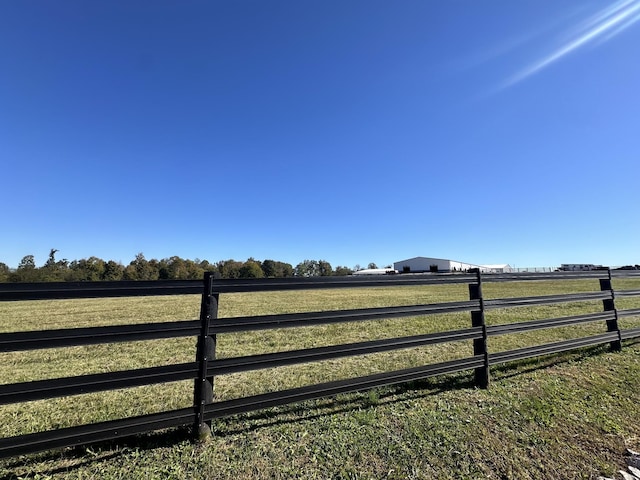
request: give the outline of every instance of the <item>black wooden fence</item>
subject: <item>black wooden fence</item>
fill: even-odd
[[[210,432],[208,423],[215,418],[344,393],[421,379],[441,374],[474,369],[476,385],[485,389],[489,383],[489,366],[589,346],[609,343],[614,350],[621,349],[623,340],[640,337],[640,328],[620,329],[618,320],[623,317],[640,315],[640,308],[616,310],[615,298],[640,296],[640,290],[613,290],[612,276],[640,277],[640,271],[561,272],[538,274],[500,274],[400,275],[392,276],[217,280],[209,273],[202,281],[48,283],[36,284],[0,284],[0,301],[11,301],[193,294],[201,294],[200,320],[8,333],[0,333],[0,352],[28,351],[38,349],[182,337],[198,337],[194,362],[114,372],[0,385],[0,405],[183,380],[195,380],[193,407],[0,439],[0,458],[62,447],[81,445],[177,426],[193,425],[195,437],[200,437]],[[473,356],[400,370],[223,401],[213,400],[213,380],[217,375],[451,342],[463,340],[473,341]],[[216,335],[227,333],[438,314],[451,312],[470,312],[470,328],[419,335],[223,359],[215,359]],[[443,284],[468,284],[470,300],[433,304],[226,318],[217,318],[219,295],[227,293]],[[599,279],[600,291],[516,298],[484,299],[482,291],[482,282],[500,282],[579,279]],[[602,321],[604,333],[596,335],[495,353],[489,352],[487,339],[492,336]],[[603,310],[581,315],[497,325],[485,325],[485,312],[490,309],[589,301],[602,301]]]

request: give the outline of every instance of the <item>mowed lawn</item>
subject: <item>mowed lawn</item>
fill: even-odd
[[[0,461],[0,477],[17,478],[526,478],[594,478],[601,474],[611,474],[622,465],[624,446],[640,449],[640,342],[628,341],[620,353],[612,353],[604,346],[491,368],[491,387],[485,391],[472,387],[472,371],[218,420],[213,423],[214,438],[203,446],[189,442],[188,428],[158,433],[82,449],[67,449]],[[191,406],[193,382],[174,383],[0,406],[0,436],[4,437]],[[196,338],[187,338],[0,354],[0,384],[194,361]],[[12,302],[0,303],[0,332],[197,319],[199,312],[199,296]],[[222,400],[293,387],[439,362],[473,355],[471,341],[466,341],[216,377],[215,398]],[[221,358],[466,328],[470,327],[470,314],[464,313],[219,335],[216,355]],[[231,294],[221,295],[219,317],[445,302],[468,299],[467,285]],[[484,298],[503,298],[600,290],[596,280],[484,283]],[[601,322],[489,338],[489,349],[494,352],[605,332],[607,327]],[[602,302],[584,302],[490,311],[485,316],[489,325],[602,311]],[[640,289],[640,279],[614,279],[615,289]],[[617,309],[640,308],[640,298],[616,298]],[[621,328],[640,327],[640,317],[622,319]]]

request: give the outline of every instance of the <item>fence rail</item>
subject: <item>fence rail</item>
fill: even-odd
[[[185,337],[198,338],[194,362],[0,385],[0,405],[185,380],[194,380],[194,407],[0,439],[0,458],[56,448],[79,445],[183,425],[193,425],[194,435],[201,436],[209,432],[208,421],[229,415],[415,380],[446,373],[473,370],[477,386],[488,388],[490,366],[594,345],[609,344],[614,351],[621,349],[621,340],[640,338],[640,328],[620,329],[618,319],[640,315],[640,308],[621,310],[615,307],[615,298],[640,297],[640,290],[613,290],[612,278],[640,278],[640,272],[598,270],[600,271],[503,274],[435,274],[364,277],[341,277],[216,280],[210,273],[201,281],[48,283],[28,284],[0,284],[0,301],[13,301],[199,294],[201,302],[200,319],[143,324],[0,333],[0,352],[24,352],[41,349]],[[471,357],[229,400],[213,401],[214,376],[453,342],[472,341],[474,353]],[[394,287],[467,283],[470,300],[443,303],[284,314],[217,318],[218,296],[225,293],[348,288]],[[216,335],[240,332],[432,315],[453,312],[470,312],[470,328],[415,335],[221,359],[216,358]],[[600,291],[494,299],[484,299],[482,292],[483,282],[527,282],[595,278],[600,284]],[[489,352],[488,337],[598,322],[607,327],[602,334],[499,352]],[[570,316],[526,321],[511,324],[485,325],[485,311],[553,304],[602,301],[602,311]]]
[[[46,300],[51,299],[109,298],[118,297],[152,296],[165,295],[202,294],[202,280],[181,280],[179,281],[124,281],[102,282],[60,282],[38,283],[6,283],[0,284],[0,301]]]

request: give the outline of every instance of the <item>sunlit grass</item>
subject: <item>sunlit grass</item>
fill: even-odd
[[[0,436],[10,436],[191,406],[193,382],[185,381],[11,405],[0,406]],[[0,354],[0,384],[188,362],[195,360],[195,337]],[[5,332],[198,319],[199,313],[199,296],[187,296],[16,302],[0,303],[0,332]],[[439,362],[472,355],[472,342],[466,341],[219,376],[215,380],[216,400],[224,400],[289,388]],[[219,335],[216,356],[223,358],[468,328],[471,324],[469,312]],[[438,286],[229,294],[220,296],[219,317],[225,317],[447,302],[468,299],[467,285],[442,285]],[[495,352],[606,332],[603,321],[580,325],[490,337],[489,350]],[[485,298],[504,298],[600,290],[597,280],[573,280],[564,282],[483,283]],[[573,302],[567,304],[487,310],[486,323],[492,325],[602,311],[602,302]],[[229,445],[241,448],[235,435],[217,441],[217,452],[226,452],[237,462],[253,462],[248,471],[238,465],[225,471],[251,479],[250,471],[265,479],[274,472],[260,460],[244,453],[233,454],[228,451]],[[389,460],[379,452],[362,451],[360,460],[351,458],[348,450],[335,452],[335,461],[362,468],[376,479]],[[435,398],[410,400],[390,389],[381,389],[373,397],[354,395],[357,410],[371,404],[379,405],[378,395],[400,395],[398,402],[414,402],[420,415],[430,415]],[[398,442],[427,441],[432,434],[413,424],[412,416],[402,408],[402,426],[397,429]],[[348,425],[356,421],[392,427],[396,407],[383,401],[380,411],[363,411],[361,420],[341,419]],[[498,390],[502,409],[507,403],[509,384],[500,382],[501,368],[492,369],[492,390]],[[473,420],[484,422],[491,435],[498,435],[508,424],[484,415]],[[630,375],[638,373],[638,347],[630,346],[624,358]],[[640,289],[640,279],[614,279],[615,288]],[[630,297],[615,300],[618,308],[640,308],[640,298]],[[315,450],[318,445],[304,443],[310,451],[305,454],[317,462],[329,461]],[[620,320],[622,328],[640,327],[638,316]],[[191,448],[179,444],[171,455],[180,459]],[[451,406],[452,415],[470,415],[466,407]],[[221,432],[235,420],[216,422],[216,429]],[[301,422],[316,435],[323,426]],[[215,462],[220,462],[219,454],[205,451],[204,456]],[[550,408],[545,399],[540,406],[530,405],[527,409]],[[515,398],[530,398],[516,387]],[[420,439],[413,438],[410,431],[422,431]],[[450,378],[470,378],[468,373],[450,376]],[[477,393],[488,403],[490,393]],[[253,441],[264,436],[264,431],[251,436]],[[451,436],[459,439],[467,435],[458,431]],[[444,428],[443,419],[438,416],[438,429]],[[207,469],[201,465],[198,475],[206,475]],[[443,460],[430,456],[433,466]],[[337,432],[333,441],[338,442],[342,433]],[[287,417],[287,409],[275,409]],[[184,460],[177,460],[184,471]],[[595,359],[589,368],[597,368]],[[285,460],[271,452],[278,461]],[[576,368],[573,374],[582,375]],[[333,405],[320,402],[315,405]]]

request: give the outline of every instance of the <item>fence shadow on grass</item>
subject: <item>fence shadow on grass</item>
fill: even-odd
[[[425,398],[447,391],[474,387],[473,376],[467,373],[460,373],[436,378],[428,378],[386,387],[381,387],[367,391],[343,394],[333,397],[282,406],[219,419],[213,422],[214,435],[222,438],[239,434],[246,434],[260,429],[318,419],[333,415],[352,412],[366,408],[403,402],[409,399]],[[2,468],[10,470],[25,469],[20,475],[53,475],[75,470],[97,462],[116,459],[132,451],[144,451],[173,446],[192,439],[191,431],[186,426],[118,439],[95,443],[90,447],[80,446],[48,451],[5,460]],[[47,464],[66,460],[70,465],[47,468]],[[9,475],[0,479],[21,478],[16,475]]]
[[[0,466],[0,480],[23,478],[16,475],[1,476],[2,469],[13,470],[31,467],[30,471],[21,473],[22,476],[39,475],[53,475],[71,471],[91,464],[95,462],[115,459],[122,456],[131,451],[145,451],[165,447],[170,447],[186,441],[191,441],[192,437],[191,430],[186,427],[176,427],[118,439],[94,443],[90,447],[84,446],[69,447],[64,449],[50,450],[19,457],[13,457],[4,460]],[[46,464],[63,460],[71,462],[73,464],[59,467],[46,468]]]
[[[409,400],[422,399],[448,391],[476,388],[473,376],[468,371],[455,374],[443,375],[365,391],[343,394],[333,397],[287,405],[228,417],[213,421],[213,435],[222,438],[240,434],[250,433],[260,429],[324,418],[328,416],[352,412],[366,408],[395,404]],[[2,468],[8,470],[27,469],[19,475],[53,475],[72,471],[97,462],[117,459],[132,451],[144,451],[173,446],[192,439],[191,430],[185,426],[96,443],[89,448],[82,446],[43,452],[5,460]],[[491,368],[493,381],[501,381],[557,366],[598,356],[610,350],[605,346],[594,346],[562,353],[516,361]],[[70,465],[47,468],[47,464],[67,460]],[[0,476],[0,480],[22,478],[15,474]],[[640,344],[640,340],[624,342],[631,345]]]
[[[418,399],[436,395],[445,391],[465,389],[474,387],[473,375],[466,373],[446,376],[440,379],[429,378],[386,387],[380,387],[365,391],[338,395],[338,396],[294,404],[227,417],[226,419],[214,421],[213,428],[215,436],[223,437],[252,432],[263,428],[296,423],[302,421],[313,420],[333,415],[352,412],[366,408],[403,402],[409,399]]]
[[[576,361],[581,361],[607,353],[613,352],[608,345],[595,345],[556,354],[522,360],[506,364],[497,365],[491,367],[492,381],[497,381],[504,380],[525,374],[565,364]],[[625,346],[632,346],[640,344],[640,339],[631,339],[623,341]]]
[[[213,425],[215,435],[223,437],[252,432],[262,428],[284,425],[359,410],[363,408],[398,403],[412,399],[422,399],[448,391],[477,388],[472,373],[461,372],[456,374],[447,374],[437,377],[430,377],[387,387],[379,387],[372,390],[339,395],[335,397],[272,408],[229,417],[223,420],[217,420]],[[500,381],[551,368],[597,356],[610,351],[608,346],[600,345],[566,352],[512,362],[491,367],[492,381]],[[629,345],[640,343],[640,341],[632,341]],[[374,392],[373,400],[370,392]]]
[[[581,349],[541,357],[537,357],[518,361],[507,364],[496,365],[491,367],[492,381],[496,381],[505,380],[525,374],[549,368],[566,364],[571,362],[584,360],[588,358],[594,357],[611,351],[609,347],[604,345],[598,345],[590,347],[585,347]]]

